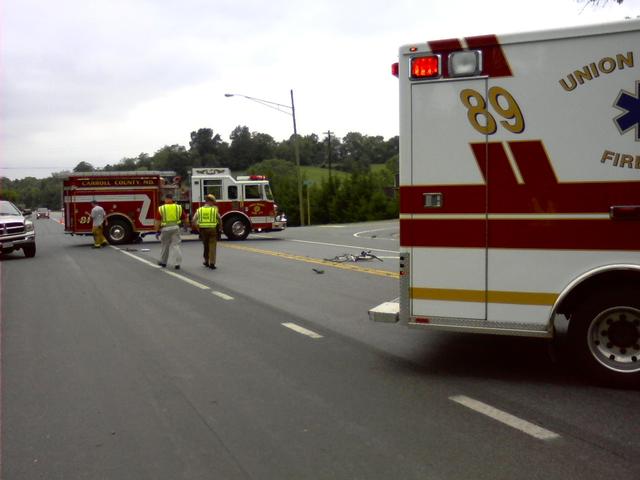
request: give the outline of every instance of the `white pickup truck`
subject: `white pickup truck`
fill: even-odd
[[[35,230],[32,222],[24,217],[21,211],[11,202],[4,200],[0,200],[0,254],[10,253],[15,250],[22,249],[26,257],[34,257],[36,253]]]

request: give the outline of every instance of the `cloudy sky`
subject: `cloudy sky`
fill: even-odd
[[[236,93],[290,105],[290,89],[294,91],[298,132],[303,135],[331,131],[340,137],[351,131],[388,138],[398,134],[397,79],[389,73],[400,45],[418,41],[493,33],[498,34],[601,22],[640,16],[640,0],[627,0],[620,6],[612,2],[601,8],[586,7],[576,0],[244,0],[3,0],[0,4],[0,175],[13,179],[31,176],[43,178],[86,161],[98,167],[143,153],[152,154],[167,144],[188,146],[190,132],[207,126],[227,140],[235,126],[246,125],[250,130],[270,134],[279,142],[292,134],[292,117],[239,97],[227,98],[224,93]]]

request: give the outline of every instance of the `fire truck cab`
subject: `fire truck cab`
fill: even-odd
[[[234,178],[228,168],[193,168],[190,177],[190,188],[191,214],[203,204],[207,195],[212,193],[216,198],[219,211],[223,225],[223,231],[226,237],[231,240],[244,240],[251,231],[260,232],[282,230],[286,227],[286,217],[279,212],[270,188],[269,181],[263,176],[239,176]]]

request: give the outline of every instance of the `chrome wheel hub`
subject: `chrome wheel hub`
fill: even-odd
[[[594,318],[587,333],[589,348],[594,357],[605,367],[612,370],[627,373],[640,372],[640,310],[628,307],[612,307],[602,312]]]

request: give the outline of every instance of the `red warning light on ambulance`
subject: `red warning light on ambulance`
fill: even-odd
[[[436,78],[441,75],[440,68],[440,57],[437,55],[429,55],[431,56],[420,57],[416,57],[411,60],[411,78]]]

